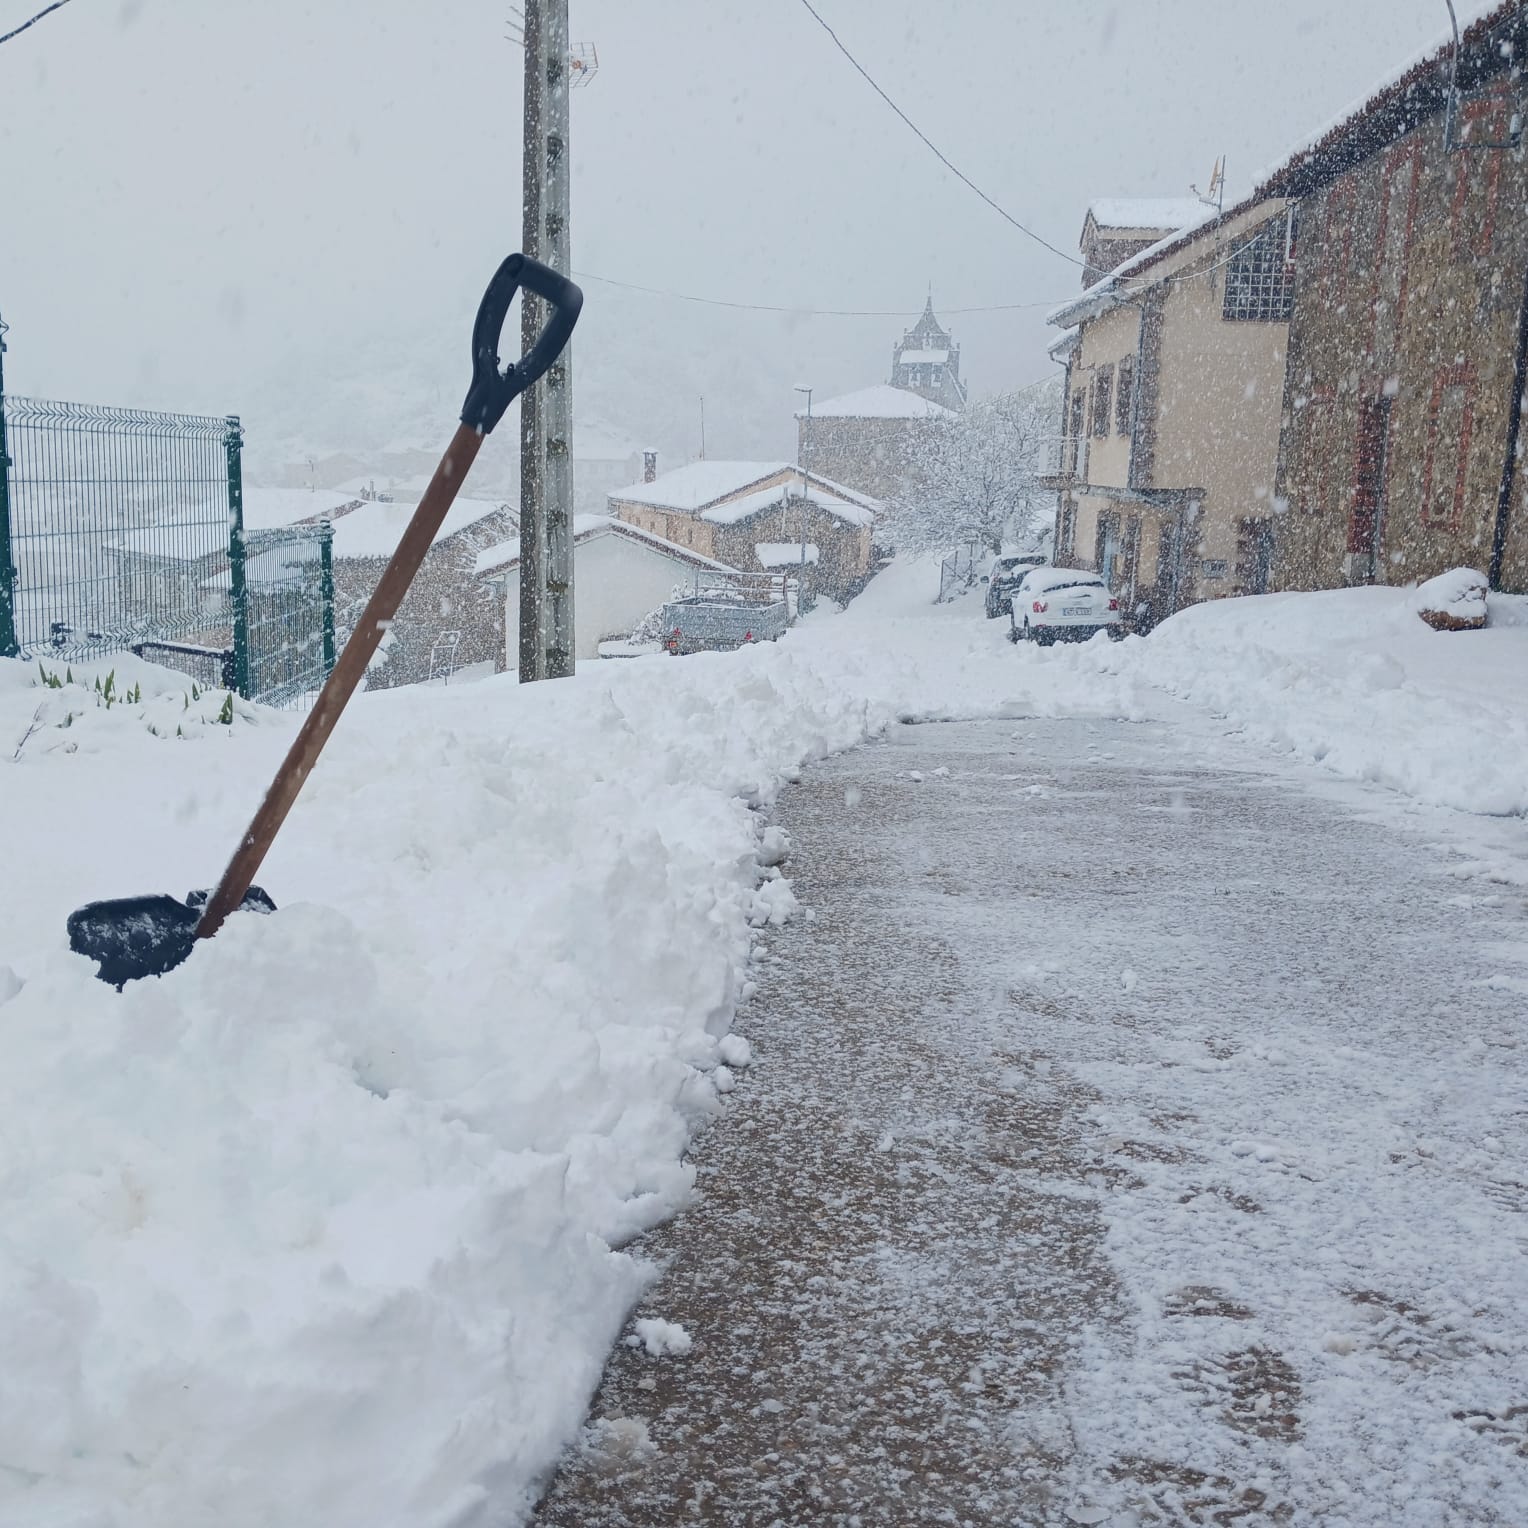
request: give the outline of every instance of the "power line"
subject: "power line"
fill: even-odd
[[[18,27],[0,37],[0,44],[7,42],[34,25],[50,13],[62,7],[69,0],[54,0],[49,5]]]
[[[801,0],[804,6],[856,70],[895,113],[934,154],[945,167],[1018,231],[1054,254],[1074,265],[1082,266],[1084,262],[1058,248],[1016,219],[951,162],[876,82],[847,48],[833,29],[814,7],[810,0]]]
[[[607,285],[648,295],[713,307],[808,317],[850,317],[905,318],[909,310],[826,309],[766,304],[713,298],[667,289],[662,289],[607,277],[584,271],[574,271],[579,280],[591,280]],[[941,312],[948,316],[991,313],[1055,307],[1066,298],[1035,302],[942,308]]]

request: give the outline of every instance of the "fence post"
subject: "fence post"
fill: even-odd
[[[229,535],[230,596],[233,615],[233,686],[243,698],[250,698],[249,615],[246,582],[246,553],[243,518],[241,452],[242,432],[238,416],[226,416],[225,448],[227,459],[227,479]]]
[[[8,326],[0,319],[0,657],[16,657],[19,653],[16,629],[14,599],[15,570],[11,558],[9,479],[10,460],[8,455],[5,419],[5,399],[3,359],[6,348],[3,338]]]
[[[325,521],[321,526],[320,555],[320,594],[322,609],[322,632],[324,675],[326,679],[334,667],[336,659],[336,641],[332,547],[333,528],[331,523]]]

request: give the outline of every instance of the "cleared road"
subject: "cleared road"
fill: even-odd
[[[638,1247],[664,1269],[638,1313],[683,1324],[694,1344],[684,1357],[618,1348],[594,1401],[588,1435],[551,1484],[535,1521],[552,1525],[1193,1523],[1522,1524],[1528,1515],[1528,1090],[1524,1089],[1528,976],[1521,824],[1469,824],[1499,879],[1441,845],[1450,820],[1241,760],[1162,723],[1015,721],[918,726],[813,768],[779,800],[804,915],[760,944],[757,993],[738,1018],[757,1053],[722,1119],[697,1141],[695,1206]]]

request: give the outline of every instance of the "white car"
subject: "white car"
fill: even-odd
[[[1010,641],[1033,640],[1044,646],[1059,640],[1086,640],[1104,630],[1115,640],[1123,636],[1119,603],[1098,574],[1082,570],[1051,567],[1033,568],[1013,589]]]

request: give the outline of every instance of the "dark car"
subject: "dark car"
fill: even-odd
[[[1012,613],[1012,592],[1025,574],[1036,567],[1045,566],[1049,560],[1042,554],[999,555],[982,581],[986,585],[985,610],[987,618],[991,619]]]

